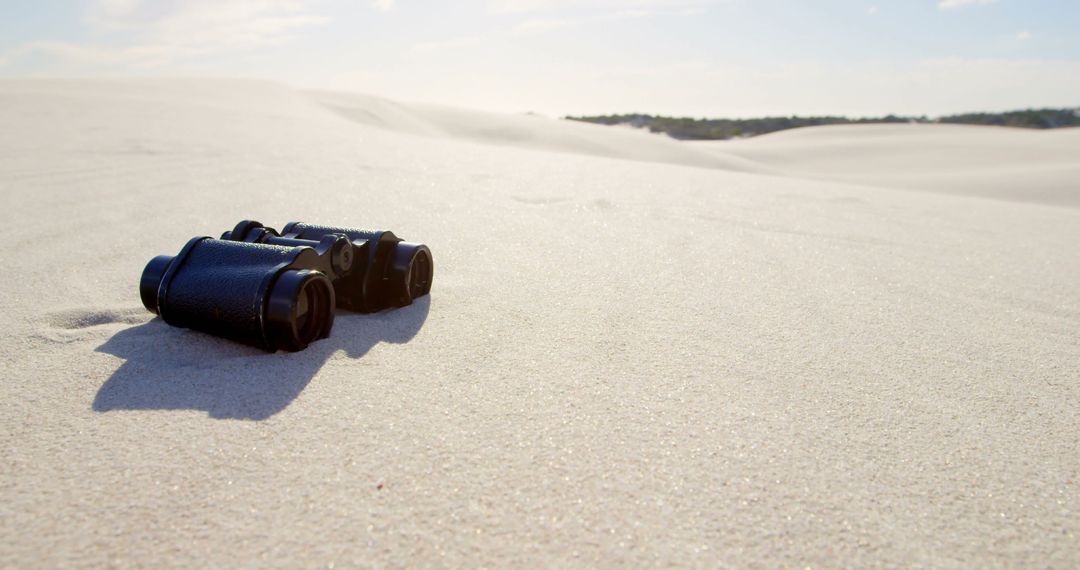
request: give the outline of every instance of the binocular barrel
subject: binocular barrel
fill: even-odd
[[[255,221],[245,220],[219,238],[197,237],[190,240],[176,256],[156,256],[145,266],[140,283],[140,296],[145,307],[171,325],[194,329],[261,347],[267,350],[301,351],[313,341],[330,336],[336,306],[361,313],[409,305],[415,299],[430,292],[433,270],[431,252],[426,245],[402,241],[391,232],[306,224],[298,222],[289,223],[281,234]]]
[[[328,337],[333,324],[335,299],[331,282],[320,269],[327,263],[313,248],[245,243],[198,237],[189,241],[176,257],[158,256],[151,260],[144,270],[140,283],[140,296],[145,307],[171,325],[194,329],[261,347],[268,350],[302,350],[315,340]]]
[[[248,220],[240,222],[231,232],[224,233],[221,239],[284,245],[306,245],[321,251],[331,247],[326,240],[334,240],[333,247],[342,249],[331,257],[335,260],[347,259],[350,266],[342,269],[330,268],[326,271],[334,283],[338,307],[367,314],[388,308],[407,306],[417,298],[430,292],[433,273],[431,250],[425,245],[405,242],[389,231],[317,225],[295,222],[288,223],[280,233],[257,222]],[[348,248],[340,246],[341,235],[353,246]]]
[[[332,280],[349,272],[355,264],[366,258],[367,245],[363,242],[353,243],[346,236],[339,234],[329,234],[313,240],[292,238],[280,236],[273,228],[269,228],[256,221],[246,220],[237,224],[235,228],[222,234],[221,239],[226,240],[251,243],[258,243],[290,247],[310,247],[316,250],[322,260],[328,262],[320,269]]]

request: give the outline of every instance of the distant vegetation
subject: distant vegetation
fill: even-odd
[[[749,119],[708,119],[678,118],[638,114],[566,117],[571,120],[608,125],[627,125],[640,128],[646,128],[653,133],[664,133],[676,139],[689,140],[715,140],[754,136],[792,128],[827,125],[886,123],[937,123],[1002,126],[1041,129],[1080,126],[1080,108],[1074,109],[1036,109],[997,113],[971,113],[946,116],[932,119],[925,116],[911,117],[890,115],[876,118],[850,118],[838,116],[806,117],[772,117]]]

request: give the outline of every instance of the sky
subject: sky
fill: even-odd
[[[695,117],[831,114],[868,116],[892,113],[937,116],[956,112],[1080,106],[1080,0],[499,0],[427,1],[423,0],[0,0],[0,78],[53,77],[211,77],[268,79],[303,88],[359,92],[399,99],[505,112],[534,112],[552,116],[636,112]]]

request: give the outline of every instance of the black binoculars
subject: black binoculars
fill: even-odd
[[[423,244],[404,242],[391,232],[290,222],[281,233],[254,221],[243,221],[217,239],[199,236],[190,240],[176,256],[156,256],[145,266],[140,282],[140,295],[143,305],[170,325],[194,329],[271,350],[298,351],[331,333],[335,307],[366,313],[407,305],[430,291],[433,273],[431,250]]]

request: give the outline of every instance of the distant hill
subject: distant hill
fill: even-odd
[[[1080,126],[1080,108],[1065,108],[1061,109],[1034,109],[997,113],[968,113],[935,118],[888,115],[884,117],[868,118],[852,118],[837,116],[803,117],[773,117],[746,119],[704,119],[667,117],[644,114],[632,114],[567,117],[565,119],[608,125],[627,125],[639,128],[647,128],[650,132],[663,133],[680,140],[717,140],[760,135],[781,130],[812,126],[851,124],[892,123],[936,123],[1003,126],[1038,129],[1045,129]]]

